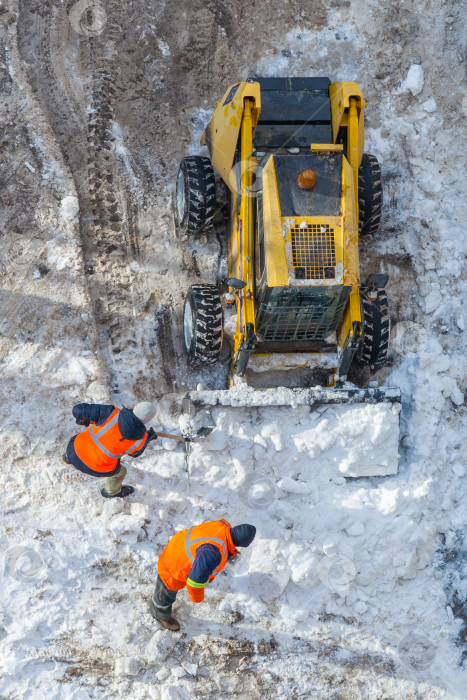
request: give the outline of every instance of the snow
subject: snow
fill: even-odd
[[[415,64],[410,67],[405,82],[405,88],[412,93],[413,96],[418,95],[422,91],[424,83],[424,75],[422,65]]]
[[[459,150],[460,123],[447,93],[466,110],[465,87],[436,72],[444,57],[424,54],[422,66],[412,51],[411,6],[398,14],[399,40],[380,34],[387,17],[376,2],[332,3],[325,29],[284,28],[275,55],[266,53],[252,69],[271,75],[331,73],[329,77],[355,79],[368,97],[368,148],[382,161],[386,219],[373,247],[382,271],[388,271],[396,321],[392,330],[391,366],[377,378],[387,387],[402,387],[401,456],[398,474],[391,460],[399,415],[392,405],[330,406],[312,410],[300,394],[280,392],[252,410],[238,408],[250,396],[246,387],[235,387],[230,404],[213,408],[216,431],[186,452],[173,441],[154,443],[143,460],[126,462],[135,496],[105,502],[99,495],[100,484],[60,462],[67,441],[77,430],[69,410],[77,401],[111,402],[107,372],[99,358],[80,252],[78,201],[71,178],[41,120],[20,61],[8,62],[7,74],[30,103],[17,112],[32,116],[26,152],[16,155],[25,179],[35,174],[23,165],[31,143],[39,149],[49,178],[34,208],[40,237],[18,261],[17,233],[5,222],[9,252],[1,257],[3,315],[0,368],[2,374],[0,503],[2,587],[0,610],[0,696],[76,700],[87,697],[185,699],[196,697],[333,697],[465,699],[466,680],[458,638],[463,625],[451,591],[465,601],[466,585],[457,543],[466,521],[465,304],[465,155]],[[175,603],[182,634],[172,634],[159,628],[146,611],[155,583],[157,557],[171,534],[191,524],[222,516],[234,523],[252,522],[259,530],[255,541],[206,591],[206,602],[195,607],[183,591]],[[175,243],[162,235],[156,221],[167,211],[162,206],[141,224],[148,241],[148,253],[131,267],[142,275],[171,261],[166,287],[174,295],[180,284],[170,252]],[[113,122],[116,147],[134,184],[140,175],[132,166],[127,128]],[[185,148],[198,152],[196,141],[210,116],[209,108],[190,114],[192,131]],[[418,30],[430,53],[438,49],[432,24]],[[442,541],[457,568],[454,573],[438,560]],[[408,284],[394,252],[411,257]],[[367,465],[387,476],[352,478]],[[158,427],[181,428],[161,409]],[[156,40],[164,57],[176,54],[174,45]],[[434,4],[442,20],[447,7]],[[372,62],[380,40],[382,57]]]
[[[457,406],[459,406],[463,405],[464,401],[464,395],[460,389],[456,386],[455,386],[450,394],[450,398],[453,403]]]
[[[140,669],[140,663],[137,658],[129,657],[123,657],[115,659],[115,675],[128,675],[132,676],[137,675]]]
[[[439,171],[435,164],[431,161],[427,160],[423,163],[423,166],[419,176],[418,185],[426,194],[433,195],[439,193],[442,188],[442,184]],[[415,167],[419,165],[414,163]]]
[[[433,98],[429,98],[429,99],[425,101],[422,105],[422,107],[426,112],[431,113],[435,112],[437,108],[436,100]]]
[[[74,195],[68,195],[61,200],[60,211],[61,216],[66,222],[71,223],[76,221],[76,217],[79,211],[79,207],[78,198]]]

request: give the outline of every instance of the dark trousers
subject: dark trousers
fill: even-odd
[[[159,576],[158,576],[153,596],[150,605],[150,611],[154,618],[161,620],[169,620],[172,615],[172,606],[175,601],[178,591],[169,590],[165,585]]]

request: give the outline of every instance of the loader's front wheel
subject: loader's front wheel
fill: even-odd
[[[380,224],[382,205],[382,196],[381,173],[380,166],[375,156],[364,153],[362,159],[359,169],[358,178],[359,218],[359,235],[364,236],[376,234],[379,228]]]
[[[184,311],[184,344],[190,364],[198,364],[207,365],[215,363],[218,359],[221,351],[223,330],[222,323],[222,307],[219,293],[215,285],[209,284],[196,284],[191,286],[185,300]]]
[[[363,291],[361,295],[362,301],[362,311],[363,331],[361,343],[357,358],[360,363],[380,366],[385,363],[389,346],[390,324],[387,295],[385,289],[378,289],[376,299],[371,299],[365,296]]]
[[[212,228],[216,205],[214,172],[208,158],[199,156],[191,156],[183,159],[179,167],[177,178],[175,205],[177,224],[182,234],[195,235],[203,233],[209,233]]]

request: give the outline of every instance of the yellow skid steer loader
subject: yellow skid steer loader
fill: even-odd
[[[371,274],[361,284],[359,264],[359,236],[369,236],[378,230],[382,205],[381,170],[375,157],[364,152],[364,95],[353,82],[331,82],[326,78],[257,78],[230,86],[216,107],[201,139],[211,157],[191,156],[183,160],[178,171],[175,202],[176,223],[182,235],[193,236],[210,233],[216,208],[214,170],[221,177],[230,194],[230,214],[227,243],[228,276],[220,292],[218,284],[199,283],[191,286],[186,297],[184,311],[184,340],[189,363],[203,365],[216,363],[232,323],[224,322],[222,317],[235,314],[235,327],[231,330],[231,367],[228,390],[192,391],[188,396],[195,405],[246,406],[387,403],[398,436],[400,390],[374,386],[361,389],[347,383],[347,374],[353,361],[379,367],[386,361],[390,329],[385,274]]]

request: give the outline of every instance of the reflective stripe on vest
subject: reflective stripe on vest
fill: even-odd
[[[186,554],[193,565],[195,559],[191,553],[189,546],[199,542],[203,542],[207,544],[210,542],[215,542],[220,545],[221,545],[223,553],[221,563],[213,572],[213,574],[221,571],[223,567],[221,566],[227,553],[226,547],[226,543],[222,540],[218,538],[212,537],[206,537],[198,538],[194,540],[190,541],[190,536],[194,526],[189,529],[186,536],[185,543]]]
[[[187,584],[195,588],[204,588],[207,584],[209,582],[201,583],[196,582],[189,578],[187,578]]]
[[[119,454],[112,454],[98,439],[115,426],[118,421],[119,413],[118,408],[116,415],[106,424],[95,433],[91,427],[90,434],[93,441],[100,450],[106,455],[111,458],[120,459],[123,455],[127,454],[135,449],[139,449],[143,444],[145,437],[144,437],[139,441],[134,441],[127,450]]]

